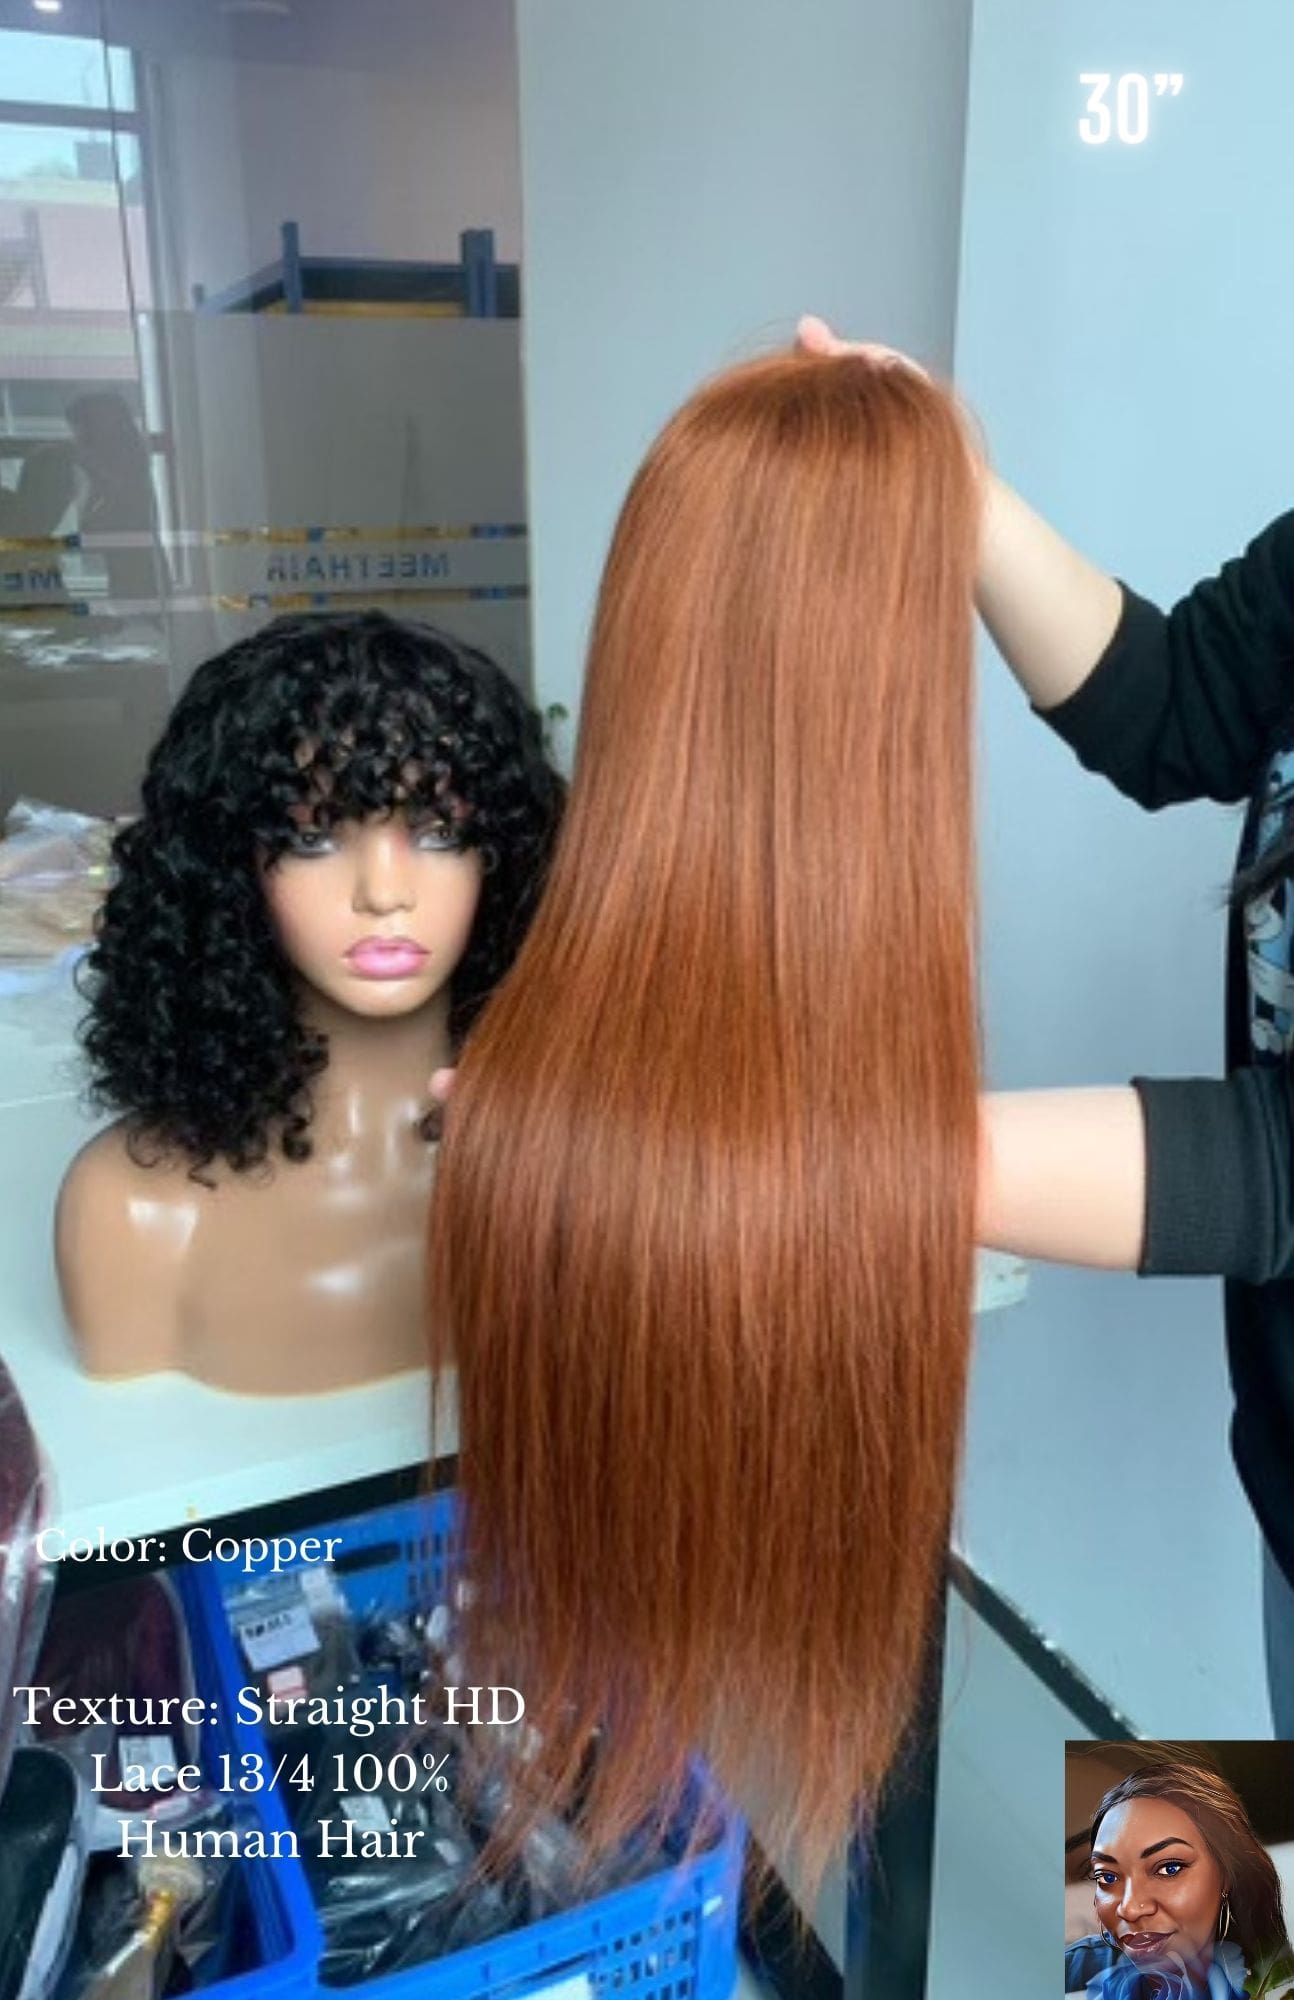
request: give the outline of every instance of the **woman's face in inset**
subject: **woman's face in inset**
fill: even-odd
[[[1225,1887],[1220,1869],[1189,1813],[1169,1800],[1141,1796],[1115,1806],[1101,1819],[1093,1852],[1094,1904],[1097,1920],[1133,1962],[1146,1967],[1184,1962],[1203,1966],[1210,1959]]]
[[[315,825],[309,805],[294,810],[295,829],[290,847],[263,870],[264,894],[280,947],[295,969],[314,989],[355,1014],[381,1018],[413,1013],[446,989],[466,950],[479,902],[482,870],[479,850],[463,846],[449,815],[399,810],[363,819],[344,819],[329,827]]]

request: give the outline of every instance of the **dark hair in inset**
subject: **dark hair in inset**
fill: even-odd
[[[977,1096],[971,757],[972,597],[979,504],[972,455],[953,398],[909,368],[791,355],[736,368],[693,396],[656,441],[623,506],[601,586],[569,816],[539,916],[460,1066],[432,1208],[433,1356],[456,1361],[472,1590],[462,1651],[475,1679],[520,1687],[544,1755],[529,1768],[540,1805],[579,1800],[582,1832],[600,1853],[687,1784],[689,1751],[700,1742],[731,1790],[785,1779],[783,1826],[763,1828],[776,1860],[795,1846],[812,1878],[883,1783],[914,1705],[949,1532],[971,1329]],[[599,1747],[586,1789],[584,1750]]]
[[[1269,1853],[1255,1834],[1242,1799],[1221,1773],[1200,1757],[1180,1758],[1167,1753],[1163,1758],[1133,1771],[1104,1794],[1093,1816],[1090,1839],[1095,1849],[1100,1825],[1111,1809],[1137,1798],[1159,1798],[1176,1805],[1190,1816],[1222,1873],[1232,1919],[1229,1933],[1241,1947],[1251,1981],[1247,1992],[1261,1993],[1273,1977],[1287,1978],[1292,1972],[1279,1876]]]
[[[545,756],[539,718],[503,671],[482,653],[443,632],[370,611],[335,616],[281,618],[197,668],[147,763],[141,814],[113,844],[117,876],[104,904],[83,985],[92,1008],[82,1030],[94,1104],[128,1114],[133,1145],[182,1156],[199,1172],[219,1156],[239,1171],[263,1162],[275,1144],[294,1162],[310,1153],[311,1082],[327,1065],[326,1039],[302,1021],[292,970],[275,940],[260,881],[260,864],[284,853],[292,832],[291,809],[305,803],[320,826],[388,811],[397,800],[412,811],[455,808],[460,837],[483,854],[482,893],[468,947],[452,981],[450,1029],[460,1040],[511,961],[537,902],[561,813],[564,786]]]

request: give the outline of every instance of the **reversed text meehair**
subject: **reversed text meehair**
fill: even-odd
[[[578,1788],[582,1827],[599,1853],[684,1782],[689,1751],[701,1747],[739,1796],[757,1772],[775,1781],[784,1809],[766,1844],[816,1870],[887,1773],[912,1705],[950,1518],[971,1320],[977,1076],[972,863],[971,622],[977,510],[974,466],[952,398],[910,369],[798,355],[747,363],[705,386],[669,423],[632,484],[608,557],[595,621],[572,795],[546,893],[520,956],[469,1042],[450,1107],[432,1221],[433,1360],[456,1362],[472,1595],[464,1648],[473,1679],[518,1686],[544,1742],[544,1804]],[[586,1750],[604,1724],[591,1781]]]

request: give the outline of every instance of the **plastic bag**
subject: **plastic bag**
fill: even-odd
[[[407,1751],[410,1738],[401,1729],[380,1729],[359,1744],[344,1723],[282,1731],[275,1743],[291,1772],[285,1795],[326,1941],[319,1977],[327,1985],[343,1985],[402,1970],[503,1933],[513,1921],[497,1888],[476,1878],[476,1849],[454,1801],[433,1784],[405,1790],[398,1762],[392,1784],[392,1761]]]
[[[38,1559],[36,1539],[52,1512],[52,1481],[20,1395],[5,1365],[0,1360],[0,1691],[31,1683],[31,1669],[41,1642],[53,1594],[54,1568]],[[15,1699],[0,1700],[0,1796],[4,1792],[16,1743],[21,1707]]]
[[[55,965],[70,952],[82,950],[92,942],[95,916],[110,881],[111,847],[117,824],[21,797],[8,812],[0,840],[0,973],[32,972]]]
[[[282,1787],[326,1941],[319,1977],[328,1986],[344,1986],[415,1967],[573,1906],[669,1864],[658,1839],[646,1829],[608,1862],[593,1867],[577,1830],[550,1814],[534,1825],[509,1866],[483,1871],[482,1853],[513,1804],[538,1743],[526,1722],[478,1728],[445,1720],[445,1688],[471,1686],[471,1673],[455,1649],[455,1626],[466,1584],[454,1579],[445,1601],[417,1610],[364,1601],[361,1565],[338,1572],[322,1564],[247,1582],[226,1599],[226,1611],[246,1664],[274,1702],[264,1717],[275,1757],[288,1774]],[[382,1693],[405,1705],[406,1722],[380,1722]]]
[[[256,1676],[263,1697],[281,1699],[331,1694],[360,1680],[362,1669],[355,1645],[355,1630],[346,1600],[326,1563],[253,1578],[226,1598],[226,1614],[248,1670]]]
[[[73,1919],[85,1866],[88,1795],[70,1766],[54,1751],[24,1748],[13,1757],[9,1782],[0,1801],[0,2000],[47,2000],[60,1974],[72,1933]]]
[[[152,1971],[155,1994],[188,1993],[246,1969],[238,1960],[234,1911],[240,1888],[239,1865],[233,1858],[204,1854],[200,1859],[186,1858],[179,1872],[174,1863],[125,1860],[117,1854],[91,1856],[74,1938],[57,2000],[97,2000],[123,1953],[148,1925],[150,1896],[161,1886],[179,1891],[180,1907],[172,1923],[149,1932],[159,1947]],[[212,1795],[189,1798],[170,1823],[188,1833],[221,1833],[235,1824],[225,1802]]]
[[[120,1847],[122,1817],[155,1816],[174,1809],[175,1792],[169,1786],[155,1791],[123,1783],[128,1766],[150,1770],[195,1762],[199,1752],[199,1731],[174,1708],[175,1723],[156,1727],[146,1718],[161,1713],[160,1703],[168,1697],[177,1703],[192,1700],[195,1688],[187,1627],[171,1584],[154,1573],[61,1593],[52,1611],[32,1680],[49,1694],[32,1696],[33,1725],[38,1741],[56,1745],[97,1793],[98,1813],[91,1845],[97,1848]],[[105,1705],[118,1696],[124,1720],[65,1724],[54,1721],[54,1706],[61,1698],[97,1698]],[[143,1723],[133,1723],[126,1705],[134,1701]]]

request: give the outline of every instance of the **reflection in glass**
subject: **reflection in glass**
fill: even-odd
[[[141,121],[135,109],[134,63],[128,51],[66,34],[0,31],[0,480],[0,811],[23,795],[98,813],[121,812],[133,801],[144,748],[166,712],[167,684],[154,546],[155,513],[134,309],[152,302]],[[96,546],[104,532],[134,535],[134,551]],[[145,617],[123,618],[112,603],[124,595],[144,605]]]
[[[529,681],[527,574],[518,345],[520,210],[513,0],[476,0],[470,9],[429,9],[418,0],[374,0],[362,13],[339,0],[269,15],[188,4],[138,10],[107,2],[103,40],[25,28],[0,35],[0,815],[21,794],[100,814],[132,810],[147,747],[196,662],[281,610],[323,610],[373,602],[449,626]]]
[[[0,91],[10,104],[77,106],[93,109],[133,110],[134,74],[128,49],[109,47],[96,38],[7,29],[0,36]]]

